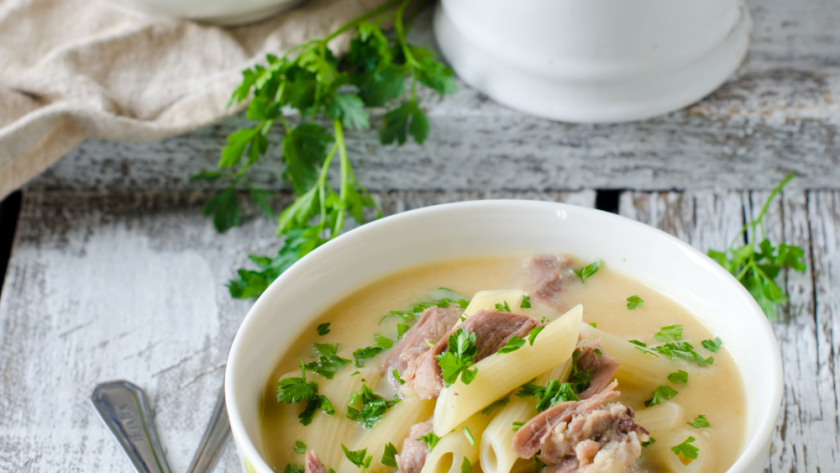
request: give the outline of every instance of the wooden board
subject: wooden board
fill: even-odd
[[[220,236],[200,213],[203,195],[134,194],[26,193],[7,280],[0,296],[0,471],[42,473],[52,472],[129,471],[131,466],[88,402],[95,384],[114,379],[129,379],[146,390],[156,414],[156,425],[173,471],[185,471],[207,423],[222,381],[227,353],[234,334],[252,302],[232,300],[224,285],[245,262],[247,252],[270,253],[278,248],[273,221],[256,217],[252,208],[245,225]],[[567,201],[591,207],[594,203],[594,191],[573,194],[547,193],[393,193],[376,196],[388,214],[439,203],[482,198],[524,198]],[[240,472],[233,449],[229,447],[217,471]]]
[[[430,138],[424,146],[381,147],[374,130],[348,132],[350,155],[360,181],[374,190],[573,190],[599,188],[645,190],[694,189],[770,189],[789,171],[802,175],[792,186],[810,189],[836,189],[840,183],[840,69],[837,59],[837,46],[840,42],[840,7],[836,0],[747,0],[754,22],[752,41],[745,64],[719,90],[689,108],[646,121],[611,125],[582,125],[561,123],[528,116],[500,105],[460,82],[457,94],[442,100],[426,92],[420,99],[430,118]],[[88,140],[32,183],[31,189],[196,190],[198,185],[187,183],[190,175],[215,166],[227,134],[247,124],[241,115],[212,127],[156,143],[122,144]],[[255,181],[276,189],[282,188],[276,145],[269,160],[255,167]],[[418,22],[420,43],[432,43],[428,18]],[[381,126],[382,110],[375,110],[372,119],[373,126]]]
[[[824,191],[806,192],[788,191],[771,203],[765,220],[767,236],[774,242],[785,241],[805,248],[808,267],[804,275],[790,270],[780,277],[790,303],[780,311],[774,327],[781,349],[785,373],[785,395],[771,446],[768,471],[775,472],[833,471],[840,462],[840,446],[838,442],[837,407],[838,379],[835,361],[838,347],[834,339],[840,317],[837,289],[840,275],[840,193]],[[746,216],[756,217],[767,197],[767,192],[731,192],[719,195],[704,193],[650,193],[626,192],[620,197],[620,213],[664,230],[703,250],[725,248],[743,224]]]

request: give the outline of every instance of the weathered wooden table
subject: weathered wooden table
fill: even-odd
[[[374,131],[352,133],[350,149],[357,172],[389,213],[447,201],[499,197],[557,200],[615,211],[670,232],[703,250],[722,247],[789,170],[801,175],[771,208],[768,225],[771,236],[805,247],[808,272],[782,275],[790,306],[774,325],[785,362],[786,396],[771,449],[770,471],[840,471],[840,362],[840,2],[819,0],[750,2],[755,25],[749,57],[736,76],[712,96],[685,110],[644,122],[604,126],[562,124],[526,116],[500,106],[462,84],[457,95],[443,101],[424,97],[432,121],[427,145],[397,149],[379,146]],[[185,470],[207,422],[222,381],[227,351],[237,328],[251,302],[231,300],[224,285],[249,252],[275,252],[274,223],[252,213],[243,226],[220,236],[199,213],[208,190],[186,183],[189,174],[213,166],[227,133],[242,123],[241,116],[210,128],[157,143],[132,145],[87,141],[25,189],[0,304],[0,471],[21,472],[130,471],[130,465],[87,401],[96,383],[117,378],[131,379],[150,394],[158,429],[174,471]],[[287,198],[275,164],[261,167],[262,181],[278,191],[278,208]],[[233,449],[228,447],[217,471],[239,471]],[[9,234],[14,204],[2,209],[3,232]]]

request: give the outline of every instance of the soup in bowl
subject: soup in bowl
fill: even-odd
[[[388,472],[419,473],[484,471],[488,473],[535,472],[751,472],[763,469],[782,393],[781,358],[769,323],[747,291],[716,263],[684,243],[651,227],[608,213],[561,204],[520,201],[484,201],[442,205],[399,214],[358,228],[317,249],[283,274],[257,301],[236,335],[228,362],[226,380],[227,406],[237,450],[248,472],[324,473]]]

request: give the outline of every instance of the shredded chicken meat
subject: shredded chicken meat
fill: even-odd
[[[619,365],[619,361],[606,353],[602,345],[597,342],[583,339],[578,342],[575,350],[579,351],[577,358],[577,367],[579,371],[588,373],[589,385],[584,391],[577,395],[582,399],[587,399],[598,393],[602,392],[614,375]]]
[[[327,473],[326,469],[321,462],[319,457],[311,450],[306,453],[305,460],[305,473]]]
[[[409,433],[403,443],[401,453],[395,456],[398,467],[400,473],[420,473],[424,466],[430,451],[426,443],[418,439],[433,431],[433,426],[431,422],[424,422],[413,425],[410,429]]]
[[[561,295],[563,288],[574,281],[575,277],[571,272],[572,262],[567,256],[544,256],[530,259],[526,266],[526,273],[529,281],[527,291],[532,299],[562,312]]]

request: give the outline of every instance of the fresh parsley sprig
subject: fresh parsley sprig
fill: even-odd
[[[305,365],[306,370],[322,376],[328,379],[332,379],[336,373],[345,367],[351,361],[337,356],[338,344],[333,345],[329,344],[314,344],[315,350],[320,356],[318,360],[309,363]]]
[[[805,272],[804,250],[797,246],[781,243],[776,247],[767,239],[763,220],[770,204],[788,182],[796,176],[792,173],[786,176],[771,193],[761,210],[757,218],[744,225],[725,251],[709,250],[707,255],[716,261],[739,280],[755,299],[769,319],[775,319],[777,305],[788,301],[787,294],[774,282],[782,269],[787,268],[800,272]],[[736,242],[752,236],[751,240],[736,248]]]
[[[698,453],[699,449],[691,444],[695,441],[695,437],[689,436],[685,441],[671,448],[671,450],[674,454],[687,460],[693,460],[698,458]]]
[[[441,439],[433,431],[421,437],[414,440],[425,442],[431,452],[437,444]]]
[[[243,80],[232,94],[231,103],[240,103],[252,96],[246,115],[255,125],[230,134],[216,169],[191,176],[192,181],[226,182],[228,188],[207,202],[202,214],[212,217],[217,231],[222,232],[240,224],[241,212],[237,198],[237,190],[247,190],[252,200],[271,218],[274,214],[270,204],[271,193],[252,184],[249,169],[269,153],[272,131],[277,124],[283,131],[280,158],[285,166],[282,179],[289,183],[295,195],[295,201],[278,215],[277,234],[285,239],[276,256],[249,256],[258,270],[238,269],[239,278],[229,282],[230,293],[235,299],[260,295],[269,284],[296,261],[319,246],[340,234],[350,216],[362,225],[370,214],[380,217],[381,211],[368,192],[355,176],[350,163],[344,133],[346,128],[362,129],[371,126],[366,107],[388,107],[379,136],[381,144],[404,144],[409,136],[420,145],[428,136],[429,124],[417,101],[417,85],[428,87],[442,96],[456,91],[452,71],[434,59],[432,51],[406,42],[406,30],[411,18],[405,14],[411,0],[392,0],[343,25],[325,37],[295,46],[282,56],[268,55],[265,63],[243,71]],[[339,59],[328,46],[332,39],[349,32],[354,35],[347,54]],[[339,179],[335,188],[327,173],[335,164],[338,168]],[[380,25],[392,21],[395,35],[387,37]],[[288,109],[298,111],[297,124],[286,117]]]
[[[344,452],[347,459],[357,467],[363,468],[363,471],[370,467],[372,460],[372,456],[367,455],[367,448],[360,450],[356,451],[352,451],[347,448],[344,444],[341,444],[342,449]]]
[[[645,401],[644,403],[646,407],[652,407],[660,404],[672,398],[678,394],[678,391],[674,390],[674,389],[667,386],[658,386],[653,392],[650,399]]]
[[[532,382],[527,383],[520,388],[516,393],[516,397],[534,397],[539,400],[536,406],[536,411],[541,412],[559,403],[572,400],[576,402],[580,400],[570,383],[563,383],[555,379],[551,379],[545,387],[537,385]]]
[[[363,384],[361,390],[350,395],[349,400],[346,417],[354,421],[361,423],[364,427],[369,429],[374,427],[384,416],[387,410],[400,401],[398,398],[391,400],[386,400],[381,396],[373,392],[369,386]]]
[[[326,396],[318,394],[319,387],[316,382],[306,382],[306,367],[301,359],[300,364],[302,376],[286,378],[278,382],[278,390],[276,396],[278,403],[283,403],[290,404],[302,402],[306,403],[305,409],[298,417],[303,425],[309,425],[313,420],[315,414],[319,409],[327,415],[334,415],[335,411],[334,407]]]
[[[476,334],[460,328],[448,338],[448,347],[447,351],[435,357],[441,370],[444,381],[447,386],[453,384],[461,375],[461,380],[464,384],[469,385],[475,377],[477,373],[477,369],[468,369],[473,365],[472,360],[477,355]]]

